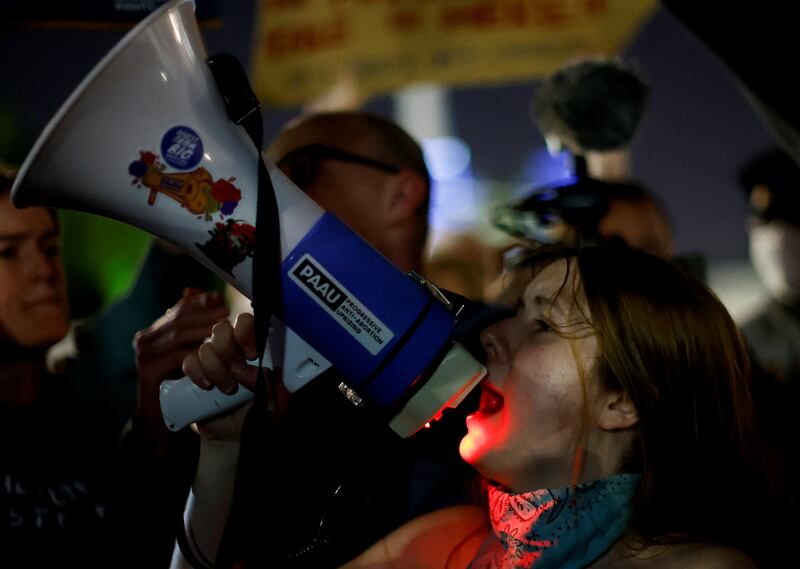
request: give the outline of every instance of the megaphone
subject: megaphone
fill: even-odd
[[[230,121],[207,60],[192,0],[174,0],[159,8],[128,33],[81,82],[44,130],[24,162],[12,190],[12,201],[19,207],[34,205],[71,209],[101,215],[135,226],[175,245],[200,261],[250,299],[253,258],[259,232],[255,222],[259,153],[242,128]],[[303,193],[271,163],[266,163],[280,215],[283,299],[283,322],[274,319],[270,339],[271,367],[280,368],[288,391],[295,391],[333,366],[345,380],[339,388],[354,402],[363,402],[386,412],[392,429],[405,438],[439,415],[445,407],[457,405],[486,373],[483,367],[465,349],[449,340],[457,318],[433,285],[400,272],[368,244]],[[187,379],[162,384],[161,403],[167,425],[173,429],[219,413],[253,395],[243,388],[231,397],[217,390],[204,391]]]

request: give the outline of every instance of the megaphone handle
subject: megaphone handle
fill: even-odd
[[[187,376],[181,379],[163,381],[160,387],[160,405],[166,426],[173,431],[178,431],[194,422],[206,419],[222,414],[239,406],[252,399],[255,394],[240,384],[234,394],[226,394],[215,387],[209,390],[202,389],[192,382]],[[250,365],[257,365],[258,361],[254,359],[249,361]]]

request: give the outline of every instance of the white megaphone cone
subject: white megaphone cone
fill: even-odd
[[[192,0],[169,2],[137,26],[94,68],[51,120],[21,167],[12,197],[16,206],[42,205],[83,211],[119,220],[167,240],[204,263],[246,296],[251,297],[252,228],[255,224],[255,205],[257,186],[257,152],[244,130],[230,121],[206,60],[207,56],[194,15]],[[281,236],[284,257],[324,212],[273,166],[269,166],[282,219]]]
[[[125,36],[84,79],[45,128],[21,168],[11,196],[16,206],[41,205],[77,210],[116,219],[171,242],[204,264],[250,299],[257,185],[257,151],[245,132],[227,117],[224,104],[206,60],[207,56],[194,15],[192,0],[173,1],[157,10]],[[269,168],[281,217],[281,241],[283,258],[325,212],[270,164]],[[199,417],[191,407],[196,399],[208,399],[208,411],[230,406],[249,396],[245,389],[233,398],[197,389],[189,383],[169,383],[164,386],[172,391],[169,425],[176,429]],[[306,373],[286,377],[292,392],[329,366],[327,360],[305,344],[299,350],[294,344],[304,344],[290,331],[288,356],[306,360],[292,363]]]
[[[16,206],[37,205],[66,208],[106,216],[137,227],[174,244],[200,261],[246,296],[252,298],[252,258],[256,242],[256,200],[258,192],[258,152],[244,130],[231,121],[209,66],[191,0],[172,0],[139,24],[93,69],[49,123],[22,166],[11,193]],[[266,163],[279,211],[285,324],[275,320],[270,342],[287,388],[293,392],[333,364],[359,396],[394,415],[391,427],[402,436],[408,436],[447,406],[455,406],[481,378],[485,370],[459,346],[448,342],[455,317],[424,288],[404,275],[296,187],[272,163]],[[230,407],[252,395],[242,388],[233,396],[198,389],[186,379],[162,385],[162,407],[168,427],[177,428]]]

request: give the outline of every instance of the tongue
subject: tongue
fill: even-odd
[[[503,398],[500,394],[493,390],[484,386],[482,387],[481,400],[479,410],[480,412],[489,413],[495,413],[503,407]]]

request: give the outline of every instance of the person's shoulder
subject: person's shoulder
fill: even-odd
[[[413,563],[408,567],[423,567],[421,563],[430,561],[428,557],[431,551],[446,552],[444,560],[453,557],[459,559],[471,560],[488,531],[488,518],[484,508],[468,505],[460,505],[441,509],[419,517],[411,521],[392,534],[388,549],[402,559],[417,559],[417,564]],[[459,567],[459,562],[449,566]],[[437,561],[432,566],[440,566]]]
[[[758,565],[746,554],[736,549],[720,545],[701,544],[669,545],[664,557],[670,562],[662,567],[680,567],[688,569],[758,569]]]
[[[634,551],[628,550],[625,554],[617,550],[616,560],[609,565],[617,569],[758,569],[758,565],[746,554],[736,549],[727,546],[702,543],[677,543],[664,545],[653,545]]]
[[[347,569],[392,567],[393,569],[406,568],[418,569],[448,566],[453,567],[466,567],[486,535],[488,524],[485,510],[475,506],[462,505],[450,507],[421,516],[402,526],[384,538],[360,556],[343,567]]]
[[[488,523],[487,513],[484,508],[472,505],[457,505],[437,510],[414,519],[406,525],[417,530],[437,529],[450,528],[454,529],[459,528],[469,528],[482,527]]]

